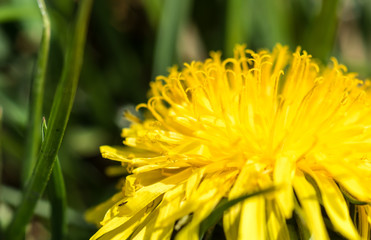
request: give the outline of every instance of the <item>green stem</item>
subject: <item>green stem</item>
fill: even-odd
[[[37,0],[40,10],[42,16],[43,26],[43,30],[41,44],[37,66],[31,88],[30,101],[29,113],[28,122],[25,152],[24,163],[22,171],[22,181],[24,185],[31,175],[36,162],[37,153],[38,153],[40,145],[40,138],[42,113],[43,101],[44,90],[49,51],[50,41],[50,22],[44,0]]]
[[[77,16],[77,21],[72,33],[72,38],[66,54],[64,67],[60,82],[58,86],[50,116],[50,124],[45,140],[42,144],[40,154],[33,173],[30,179],[27,183],[21,203],[12,222],[7,230],[7,239],[20,239],[24,233],[26,224],[30,221],[36,204],[38,200],[41,196],[47,184],[49,178],[59,149],[63,138],[73,104],[83,60],[83,55],[88,22],[92,5],[92,0],[80,0]]]

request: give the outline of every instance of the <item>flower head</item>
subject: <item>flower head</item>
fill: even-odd
[[[348,239],[369,238],[371,225],[371,117],[371,96],[368,81],[363,82],[334,59],[329,66],[321,67],[304,51],[299,48],[292,54],[287,47],[277,45],[273,52],[263,51],[256,53],[240,45],[235,48],[234,57],[221,61],[221,53],[215,52],[204,62],[192,62],[179,71],[174,66],[167,77],[161,76],[151,83],[151,96],[147,104],[137,105],[148,109],[149,114],[143,121],[129,113],[126,117],[133,123],[122,131],[125,147],[101,146],[102,157],[122,162],[129,173],[119,193],[87,214],[88,218],[99,223],[101,227],[91,239],[169,239],[175,230],[177,239],[199,239],[200,223],[210,215],[223,198],[230,200],[274,186],[276,191],[258,195],[237,203],[223,213],[222,223],[227,239],[290,239],[288,227],[291,218],[299,229],[306,229],[314,239],[329,239],[325,219],[329,219],[332,229]]]

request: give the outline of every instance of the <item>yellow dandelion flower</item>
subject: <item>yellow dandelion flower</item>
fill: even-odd
[[[371,95],[368,81],[361,81],[333,58],[329,66],[320,66],[304,51],[299,48],[293,54],[286,46],[277,45],[271,53],[267,51],[254,52],[237,45],[233,57],[222,61],[220,52],[211,52],[211,58],[203,62],[192,62],[179,71],[174,66],[167,77],[161,76],[151,83],[151,96],[148,103],[138,105],[148,109],[149,116],[142,121],[130,114],[126,115],[132,123],[130,127],[122,130],[125,147],[102,146],[101,151],[104,158],[120,161],[130,174],[122,185],[122,190],[106,202],[87,213],[87,219],[101,226],[91,239],[170,239],[173,235],[177,239],[200,239],[200,225],[216,208],[221,201],[237,199],[242,196],[276,186],[276,190],[266,194],[259,194],[241,201],[224,211],[222,219],[226,239],[290,239],[289,225],[294,221],[294,229],[305,229],[312,239],[329,239],[328,228],[347,239],[369,239],[371,226]]]

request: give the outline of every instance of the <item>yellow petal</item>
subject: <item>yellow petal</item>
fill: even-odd
[[[358,213],[358,230],[361,236],[361,239],[364,240],[369,240],[371,236],[371,222],[369,222],[367,218],[370,218],[370,215],[368,215],[366,209],[370,206],[365,205],[367,206],[356,206],[356,209]]]
[[[280,239],[290,239],[289,233],[287,228],[286,221],[285,217],[284,217],[279,208],[275,202],[271,200],[267,200],[269,201],[266,201],[267,223],[267,231],[269,239],[273,240]]]
[[[165,228],[157,229],[154,225],[155,221],[156,221],[155,217],[152,217],[149,223],[147,223],[144,227],[139,233],[134,236],[132,240],[145,240],[149,239],[158,240],[170,240],[171,238],[172,233],[173,229],[173,226],[163,227]]]
[[[145,240],[150,239],[157,240],[169,240],[171,237],[172,232],[173,228],[173,223],[165,227],[157,227],[156,224],[158,222],[158,218],[164,217],[163,216],[163,211],[161,211],[163,203],[162,203],[160,207],[155,209],[153,213],[142,222],[141,221],[141,225],[137,227],[137,228],[131,236],[131,240]]]
[[[200,194],[204,192],[207,188],[218,188],[219,185],[219,191],[214,192],[210,192],[205,195],[195,195],[195,198],[200,201],[193,213],[192,221],[187,225],[176,235],[176,240],[189,239],[199,240],[199,224],[211,213],[227,190],[228,190],[233,182],[231,176],[235,176],[235,171],[230,173],[223,173],[218,176],[219,177],[213,176],[201,183],[200,187],[198,190]]]
[[[195,189],[194,195],[193,193],[190,199],[184,204],[177,214],[169,219],[179,218],[193,212],[192,220],[177,234],[176,239],[199,239],[199,225],[212,211],[219,202],[220,200],[230,188],[233,182],[236,171],[229,172],[221,172],[210,175],[206,177],[201,183],[198,189]]]
[[[370,204],[366,206],[365,205],[365,209],[368,221],[371,226],[371,205]]]
[[[166,226],[162,223],[169,219],[167,218],[179,209],[180,202],[184,196],[184,184],[182,185],[178,185],[176,188],[172,189],[165,194],[162,200],[161,206],[159,206],[151,216],[148,222],[143,222],[144,227],[138,232],[134,232],[134,236],[133,240],[137,240],[141,239],[144,240],[149,239],[153,239],[166,240],[171,238],[172,233],[173,229],[174,221],[166,221]]]
[[[89,240],[116,240],[127,239],[136,229],[147,217],[151,217],[151,213],[154,208],[161,202],[161,198],[157,198],[154,203],[151,207],[144,208],[139,211],[133,216],[129,217],[125,217],[117,216],[113,218],[97,231]]]
[[[248,162],[246,162],[242,167],[242,168],[228,196],[229,200],[237,198],[245,194],[255,191],[259,190],[259,183],[257,183],[261,180],[260,173],[261,170],[264,169],[264,165],[261,165],[257,163],[252,164]]]
[[[296,175],[293,182],[295,192],[297,196],[304,211],[305,219],[306,222],[310,231],[313,235],[314,239],[324,240],[329,239],[327,233],[323,220],[323,218],[321,214],[321,210],[317,198],[316,193],[314,189],[310,183],[306,180],[302,172],[297,171]]]
[[[291,218],[294,207],[294,200],[293,202],[294,197],[291,183],[292,179],[292,163],[289,157],[278,157],[275,165],[274,174],[274,181],[277,186],[284,186],[276,193],[277,202],[281,210],[286,218]]]
[[[258,240],[259,239],[263,240],[266,239],[266,231],[265,208],[265,204],[264,197],[259,197],[255,197],[248,199],[242,203],[241,215],[240,219],[238,239],[241,240],[250,239],[254,239]]]
[[[147,210],[155,205],[155,203],[164,192],[168,191],[186,179],[190,175],[192,171],[188,169],[164,179],[154,184],[142,188],[135,193],[135,197],[131,198],[128,198],[124,205],[120,204],[117,204],[110,209],[117,209],[116,217],[110,217],[111,221],[108,222],[95,234],[102,235],[107,232],[113,231],[117,228],[121,229],[123,225],[129,222],[133,225],[133,218],[137,218],[141,219],[143,214],[143,210]],[[142,213],[142,215],[138,215],[138,213]]]
[[[218,203],[220,200],[221,196],[222,195],[218,194],[217,195],[204,202],[204,204],[196,210],[194,212],[192,217],[192,221],[181,230],[176,236],[176,240],[190,239],[191,240],[199,240],[199,225],[201,222],[203,220],[209,215]]]
[[[242,204],[238,203],[225,211],[223,217],[223,226],[224,230],[227,240],[233,240],[237,239],[239,229],[239,225],[241,212],[241,208]]]
[[[154,184],[142,188],[137,191],[135,195],[135,199],[131,199],[120,209],[120,213],[124,215],[133,215],[137,213],[140,209],[144,208],[153,201],[159,196],[165,192],[169,190],[186,179],[190,176],[192,171],[190,168],[181,172],[164,179]]]
[[[136,165],[141,165],[146,164],[146,159],[156,157],[158,156],[158,153],[154,153],[149,151],[145,151],[140,149],[127,147],[118,147],[104,146],[100,146],[100,151],[103,157],[109,159],[117,161],[126,162]]]
[[[335,182],[331,179],[327,177],[320,173],[314,173],[309,170],[308,174],[313,177],[319,187],[323,202],[324,207],[330,219],[336,230],[349,239],[358,239],[359,237],[352,221],[349,215],[349,212],[347,204],[344,199],[342,194]]]
[[[342,164],[338,164],[331,162],[330,163],[322,162],[321,164],[325,165],[326,170],[330,172],[335,180],[339,183],[354,197],[361,201],[371,202],[371,189],[368,182],[364,181],[362,172],[357,170],[357,168],[351,164],[347,164],[343,161]]]
[[[153,239],[170,239],[175,221],[172,221],[168,218],[176,213],[179,210],[180,204],[184,196],[184,183],[171,190],[165,193],[161,207],[159,208],[159,212],[158,216],[154,221],[154,228],[153,232],[149,235]]]
[[[174,221],[183,217],[195,211],[199,208],[203,208],[205,204],[212,200],[216,199],[219,201],[225,194],[230,188],[233,183],[234,178],[238,171],[230,171],[226,172],[220,172],[212,174],[206,175],[198,188],[195,188],[188,200],[186,198],[185,201],[175,214],[168,218],[166,221]]]
[[[185,195],[186,193],[186,199],[189,199],[194,190],[195,190],[200,183],[204,174],[204,169],[201,169],[193,174],[188,180],[186,186],[186,190]]]
[[[258,185],[259,187],[258,181],[260,181],[259,171],[261,167],[257,164],[246,163],[242,168],[230,192],[229,191],[228,199],[231,200],[239,197],[250,192],[258,190]],[[238,203],[230,208],[224,213],[223,220],[223,225],[226,236],[228,240],[233,240],[238,238],[239,233],[241,226],[240,227],[242,207],[242,203]]]
[[[97,206],[93,208],[88,210],[85,214],[85,217],[86,221],[94,223],[98,225],[106,214],[107,210],[109,209],[118,202],[124,198],[123,194],[120,192],[121,193],[117,193],[111,198]]]

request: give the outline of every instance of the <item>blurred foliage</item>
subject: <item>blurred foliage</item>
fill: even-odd
[[[68,239],[86,239],[94,233],[96,227],[84,223],[83,214],[86,209],[105,200],[115,192],[117,178],[105,176],[105,168],[116,163],[100,158],[99,145],[121,145],[120,130],[126,123],[122,119],[123,110],[145,101],[149,82],[158,74],[166,74],[166,68],[174,64],[181,66],[184,61],[206,59],[210,50],[223,50],[224,56],[231,56],[234,43],[245,43],[250,49],[271,48],[278,42],[289,45],[292,51],[299,45],[325,64],[331,56],[335,56],[352,71],[359,72],[361,79],[371,76],[371,1],[365,0],[228,0],[181,1],[163,0],[94,0],[85,51],[85,56],[75,101],[62,146],[58,154],[65,181],[68,207],[69,219]],[[2,112],[0,138],[0,163],[2,167],[0,197],[0,230],[4,228],[18,203],[22,188],[21,171],[25,156],[25,140],[28,116],[30,87],[36,66],[42,31],[42,20],[35,0],[0,0],[0,108]],[[44,98],[43,115],[49,116],[56,87],[61,74],[68,37],[74,33],[69,32],[77,6],[76,1],[68,0],[46,0],[51,22],[51,41]],[[36,210],[31,226],[39,231],[28,231],[29,235],[39,233],[38,239],[47,238],[50,234],[49,213],[41,208]],[[46,195],[42,203],[49,204]]]

